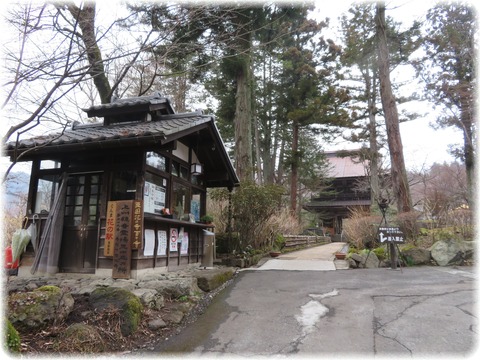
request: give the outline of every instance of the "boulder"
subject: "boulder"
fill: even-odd
[[[98,311],[100,311],[112,308],[120,310],[121,326],[120,325],[122,336],[128,336],[134,333],[138,327],[142,316],[143,308],[142,304],[139,298],[130,291],[116,287],[99,287],[90,294],[90,302],[92,307]]]
[[[369,252],[360,254],[356,253],[351,253],[350,255],[350,259],[354,260],[356,264],[356,266],[351,266],[353,267],[374,268],[378,268],[379,264],[379,261],[377,255],[372,251]]]
[[[378,268],[379,266],[379,260],[376,254],[372,251],[369,252],[369,253],[361,255],[365,258],[365,261],[362,263],[365,268]]]
[[[165,302],[164,299],[163,295],[159,294],[156,290],[152,289],[149,289],[140,288],[133,290],[132,293],[139,297],[143,305],[151,309],[154,309],[159,310],[163,307]]]
[[[408,264],[415,265],[420,265],[429,264],[431,259],[431,254],[430,250],[418,248],[412,248],[402,251],[402,255],[406,258]]]
[[[163,319],[159,318],[155,319],[154,319],[148,322],[148,327],[150,330],[155,331],[162,328],[165,328],[167,325]]]
[[[74,306],[74,299],[70,293],[64,293],[63,290],[56,286],[44,286],[29,292],[12,293],[8,299],[8,318],[13,325],[19,329],[39,329],[56,322],[60,322],[67,318]]]
[[[168,279],[162,280],[158,280],[140,281],[138,284],[138,288],[144,288],[153,289],[166,298],[173,299],[177,299],[183,296],[190,296],[203,292],[198,286],[197,279],[194,277],[186,277],[184,278]]]
[[[167,323],[179,324],[182,320],[185,314],[181,311],[180,310],[172,309],[172,310],[162,316],[164,321],[169,322]]]
[[[197,278],[198,286],[202,291],[208,292],[213,290],[217,288],[233,277],[234,272],[234,268],[217,268],[219,269],[197,270],[192,274]]]
[[[118,279],[120,280],[116,281],[111,285],[109,286],[114,287],[115,287],[123,289],[130,291],[133,291],[136,287],[135,283],[131,281],[122,279]]]
[[[433,260],[440,266],[454,265],[458,265],[462,264],[466,260],[473,258],[474,244],[472,241],[460,241],[451,239],[449,240],[440,240],[436,242],[432,245],[430,249]]]
[[[359,262],[355,261],[352,257],[348,257],[350,258],[347,258],[348,263],[350,268],[358,268]]]
[[[69,326],[60,336],[59,348],[58,350],[62,352],[70,352],[88,354],[105,351],[106,347],[102,337],[95,327],[81,323],[77,323]]]
[[[360,254],[356,253],[351,253],[350,255],[350,259],[354,260],[357,265],[357,268],[359,264],[364,260],[362,256]]]

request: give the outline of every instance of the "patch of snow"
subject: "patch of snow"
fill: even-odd
[[[294,316],[302,327],[302,332],[303,336],[311,333],[314,329],[317,322],[329,312],[329,308],[322,304],[321,304],[319,300],[329,297],[335,296],[339,294],[338,290],[334,289],[333,291],[323,294],[308,294],[312,299],[300,308],[302,314]]]

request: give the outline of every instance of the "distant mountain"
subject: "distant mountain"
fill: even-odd
[[[21,205],[25,204],[26,198],[28,195],[29,188],[30,174],[23,172],[11,172],[7,177],[7,179],[4,184],[4,194],[3,199],[5,212],[9,209],[17,208],[20,204]]]

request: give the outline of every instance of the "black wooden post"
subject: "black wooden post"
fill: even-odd
[[[388,244],[390,254],[391,268],[396,271],[397,265],[397,255],[395,243],[393,241]],[[379,227],[381,227],[383,222],[387,227],[386,212],[388,208],[388,200],[382,198],[378,200],[378,204],[380,209],[382,213],[382,220]]]

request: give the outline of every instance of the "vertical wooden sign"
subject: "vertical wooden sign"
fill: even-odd
[[[104,256],[113,256],[114,252],[115,226],[116,227],[116,201],[109,201],[107,206],[106,223],[105,237],[104,250]]]
[[[132,249],[137,250],[143,248],[143,202],[140,200],[135,200],[133,203],[133,213],[132,236]]]
[[[116,201],[116,216],[115,233],[114,250],[112,272],[112,278],[121,278],[126,279],[130,278],[131,262],[131,249],[132,227],[133,201]]]

